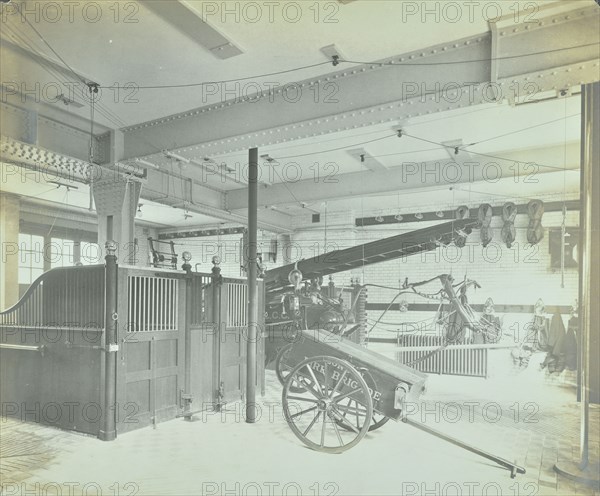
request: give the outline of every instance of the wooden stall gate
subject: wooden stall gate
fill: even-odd
[[[207,274],[118,266],[116,282],[117,310],[112,317],[117,322],[116,381],[116,404],[106,408],[105,359],[105,331],[106,296],[105,265],[51,269],[36,280],[17,304],[0,314],[0,393],[3,415],[46,424],[99,436],[104,415],[114,415],[118,434],[209,408],[217,409],[226,402],[243,399],[246,373],[247,291],[245,279],[233,279]],[[257,341],[257,383],[264,395],[264,339]],[[259,310],[264,306],[264,282],[259,281]],[[259,311],[259,330],[264,328],[264,314]]]
[[[47,272],[34,281],[20,300],[12,307],[0,313],[0,388],[1,414],[22,420],[47,424],[92,435],[98,435],[104,413],[104,321],[105,269],[103,265],[57,268]]]
[[[117,340],[119,347],[117,358],[117,432],[121,433],[177,417],[181,407],[180,392],[184,383],[185,282],[182,273],[119,267],[118,278],[118,323]]]
[[[246,278],[224,278],[205,275],[193,274],[192,287],[194,305],[191,323],[191,362],[194,369],[191,375],[191,411],[217,410],[227,403],[244,399],[246,379],[247,333],[247,321],[248,300]],[[256,385],[264,395],[264,311],[258,311],[258,319],[259,339],[256,344],[257,348],[257,370]],[[264,308],[264,283],[258,280],[259,309]]]

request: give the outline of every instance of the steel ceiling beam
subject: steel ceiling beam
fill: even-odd
[[[166,148],[177,142],[177,151],[199,157],[238,152],[257,146],[263,147],[279,143],[387,122],[395,122],[423,115],[494,101],[512,100],[531,93],[564,89],[598,79],[598,26],[599,10],[595,5],[577,9],[571,2],[568,8],[540,10],[536,23],[530,23],[507,29],[500,25],[486,33],[395,56],[376,63],[358,65],[344,64],[342,69],[324,76],[278,87],[269,87],[258,93],[243,91],[261,87],[257,81],[240,86],[240,97],[125,128],[125,157],[151,156],[160,148]],[[219,85],[215,84],[204,89],[219,92]]]
[[[529,149],[511,153],[497,153],[503,160],[473,155],[473,161],[455,160],[455,157],[425,162],[405,162],[399,166],[376,172],[366,170],[338,175],[316,181],[312,178],[292,183],[275,183],[261,193],[258,206],[284,205],[296,203],[295,198],[301,198],[303,202],[310,203],[328,199],[340,199],[380,193],[456,186],[481,181],[492,183],[502,178],[521,178],[520,181],[536,182],[538,174],[561,171],[560,167],[544,167],[555,161],[555,157],[562,156],[566,152],[563,145],[538,149]],[[245,209],[247,189],[243,188],[227,192],[227,205],[230,210]],[[579,143],[570,143],[566,151],[568,157],[579,157]],[[580,167],[577,161],[567,163],[565,169],[570,170]]]

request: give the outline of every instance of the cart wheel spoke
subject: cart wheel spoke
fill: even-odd
[[[347,407],[346,409],[345,407],[344,412],[342,416],[342,419],[345,419],[348,412],[349,411]],[[343,406],[344,405],[336,405],[338,409],[339,408]]]
[[[320,393],[322,397],[323,391],[323,389],[321,385],[317,379],[315,374],[310,364],[306,364],[305,366],[309,371],[314,382],[314,383],[317,387],[320,392]]]
[[[319,400],[308,397],[292,396],[288,396],[288,400],[303,401],[311,403],[318,403],[318,401]]]
[[[343,394],[341,394],[336,397],[332,398],[333,403],[339,403],[339,401],[360,392],[363,389],[359,388],[358,388]]]
[[[313,383],[311,378],[299,372],[293,376],[292,379],[293,384],[290,387],[290,392],[295,393],[310,392],[317,400],[321,399],[321,395],[312,386]]]
[[[360,427],[358,426],[355,427],[352,423],[340,415],[335,413],[334,414],[337,418],[338,416],[337,421],[342,422],[343,426],[350,428],[346,430],[351,430],[355,432],[355,433],[359,433],[360,431]]]
[[[309,408],[296,413],[291,415],[290,418],[295,418],[309,412],[313,411],[317,409],[317,405],[313,407]]]
[[[314,425],[319,417],[321,413],[320,411],[318,412],[317,412],[315,416],[309,425],[303,433],[303,436],[306,436],[311,429]]]
[[[337,423],[334,420],[333,425],[334,429],[336,433],[340,446],[343,446],[344,444],[341,434],[338,427]]]
[[[339,405],[338,404],[339,408],[344,409],[345,412],[355,413],[359,412],[362,416],[367,411],[358,407],[353,407],[349,405],[355,400],[351,400],[350,404],[348,405]]]
[[[333,397],[334,394],[337,393],[338,389],[341,384],[343,384],[343,381],[347,374],[347,372],[345,369],[342,375],[336,384],[334,388],[331,393],[330,397]]]
[[[365,416],[366,410],[363,405],[353,399],[349,399],[348,404],[338,404],[337,407],[338,413],[342,411],[342,413],[336,423],[345,430],[350,431],[352,430],[352,422],[346,417],[350,413],[350,418],[354,417],[358,414],[361,419]],[[381,427],[388,422],[389,418],[374,411],[373,411],[371,423],[369,428],[369,432],[373,431]]]
[[[326,418],[326,413],[324,410],[322,413],[323,419],[322,423],[321,436],[320,446],[324,448],[325,440]]]

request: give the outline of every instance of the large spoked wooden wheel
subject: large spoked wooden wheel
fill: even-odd
[[[350,363],[334,357],[317,356],[306,359],[295,367],[288,375],[285,381],[282,397],[283,409],[286,420],[295,435],[310,448],[327,453],[340,453],[355,446],[366,434],[371,426],[373,410],[369,388],[361,375]],[[295,394],[291,388],[301,390]],[[353,406],[348,405],[350,398]],[[355,414],[360,408],[360,415]]]
[[[284,385],[287,377],[294,367],[290,366],[288,362],[289,354],[292,348],[293,344],[288,344],[282,348],[278,353],[275,362],[275,371],[278,379],[282,385]],[[298,393],[304,391],[304,388],[300,387],[296,384],[290,385],[290,392]]]

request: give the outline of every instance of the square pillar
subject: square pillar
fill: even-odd
[[[0,270],[0,310],[4,310],[15,304],[19,298],[18,270],[19,264],[19,247],[18,247],[20,219],[20,201],[18,196],[4,193],[0,193],[0,249],[1,253]]]

